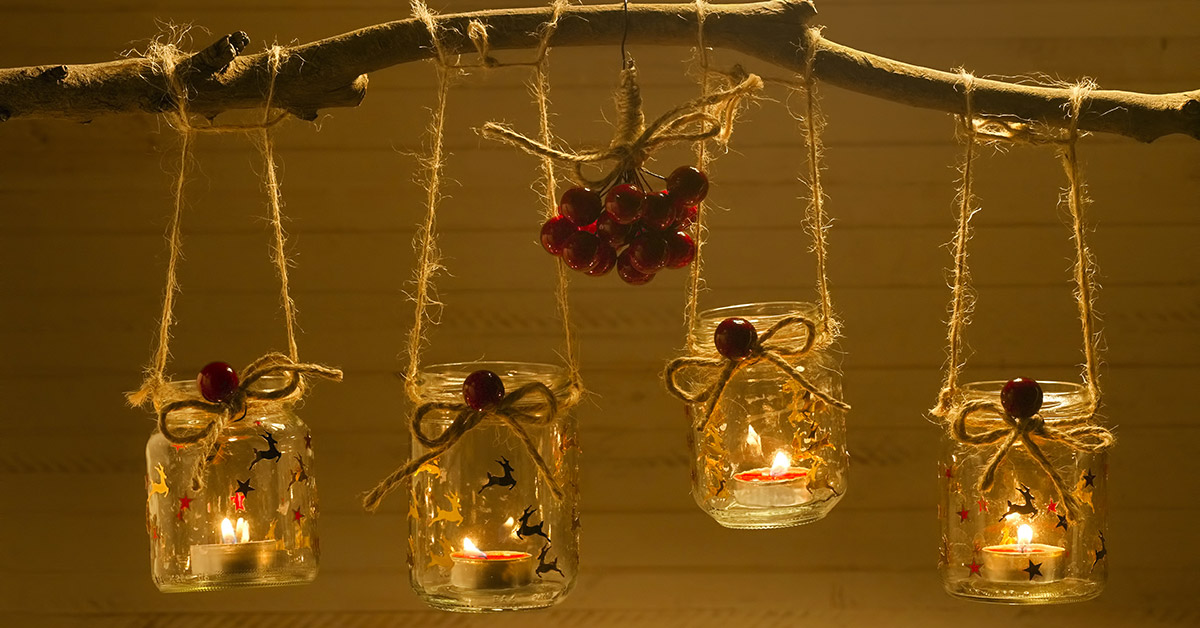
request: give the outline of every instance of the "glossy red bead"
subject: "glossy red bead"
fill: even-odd
[[[681,166],[673,171],[666,179],[666,186],[672,197],[682,205],[693,205],[700,202],[706,197],[709,186],[708,180],[705,174],[693,166]]]
[[[668,228],[673,222],[675,218],[674,203],[666,191],[663,191],[645,195],[640,209],[640,223],[648,229],[661,230]]]
[[[616,265],[618,274],[623,281],[632,285],[642,285],[647,283],[654,278],[654,273],[645,273],[634,267],[630,259],[630,254],[628,248],[618,256]]]
[[[584,231],[577,231],[568,238],[562,250],[562,258],[567,265],[574,270],[587,271],[594,267],[598,260],[597,255],[602,242],[599,237],[594,234]]]
[[[613,247],[619,248],[629,243],[634,230],[634,225],[630,224],[622,224],[618,222],[606,211],[597,220],[595,224],[596,229],[595,232],[603,241]]]
[[[555,216],[546,221],[541,228],[540,237],[541,244],[545,250],[553,255],[560,255],[567,239],[578,230],[569,220],[562,216]]]
[[[501,378],[494,372],[487,370],[479,370],[472,373],[465,378],[463,384],[463,395],[465,403],[470,407],[476,410],[483,410],[499,403],[505,397],[505,389]]]
[[[559,213],[578,227],[585,227],[595,222],[605,207],[599,194],[587,187],[574,187],[569,189],[562,195],[559,207]]]
[[[675,208],[675,220],[673,226],[674,229],[681,230],[688,228],[697,218],[699,209],[697,205],[681,205],[677,204]]]
[[[666,236],[667,252],[665,266],[672,269],[677,269],[685,267],[695,259],[696,249],[694,240],[686,233],[682,231],[676,231]]]
[[[212,362],[203,367],[199,373],[197,379],[198,388],[203,398],[210,402],[219,403],[226,401],[237,391],[239,380],[237,373],[229,364],[222,362]]]
[[[1027,378],[1015,378],[1007,382],[1001,392],[1001,404],[1006,412],[1011,416],[1022,419],[1031,417],[1039,412],[1043,401],[1043,392],[1039,383],[1035,380]]]
[[[594,266],[585,273],[591,276],[601,276],[606,274],[613,269],[616,263],[618,254],[615,248],[605,243],[601,243],[596,256],[596,262]]]
[[[630,261],[635,268],[644,273],[655,273],[666,265],[668,252],[666,238],[658,232],[646,232],[636,237],[630,244],[627,250],[630,256]]]
[[[638,187],[632,184],[622,184],[613,187],[606,196],[605,203],[605,211],[617,222],[621,224],[629,224],[638,219],[644,194]]]
[[[739,359],[747,357],[752,351],[757,341],[757,333],[752,323],[744,319],[735,317],[726,319],[719,324],[714,334],[714,343],[717,350],[722,356],[732,359]]]

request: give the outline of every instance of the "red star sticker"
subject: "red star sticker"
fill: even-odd
[[[980,514],[988,511],[988,505],[986,500],[981,499],[977,501]]]
[[[245,505],[246,495],[241,492],[235,492],[230,498],[233,504],[236,511],[245,511]]]
[[[299,509],[295,509],[294,512],[294,520],[295,522],[299,522],[304,516]]]
[[[958,513],[957,513],[960,517],[960,523],[967,521],[969,515],[969,511],[964,505]]]
[[[953,478],[953,468],[948,466],[945,470],[944,475],[947,479],[952,478]]]
[[[186,496],[186,494],[179,499],[180,503],[180,511],[190,508],[190,504],[194,499]]]
[[[1057,509],[1058,503],[1050,499],[1047,505],[1047,510],[1053,513],[1057,513]]]
[[[972,562],[969,566],[970,571],[969,576],[980,575],[981,564],[977,563],[973,557]]]

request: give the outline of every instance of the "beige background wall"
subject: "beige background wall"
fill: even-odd
[[[294,121],[278,133],[305,358],[344,367],[345,384],[320,384],[302,413],[315,430],[322,503],[322,576],[310,587],[189,595],[159,595],[150,583],[143,518],[143,444],[153,425],[145,413],[125,407],[120,392],[136,387],[158,313],[176,136],[154,117],[127,116],[77,123],[13,121],[0,127],[0,624],[7,626],[510,626],[536,624],[595,626],[951,625],[955,626],[1188,625],[1200,624],[1195,441],[1200,432],[1191,398],[1199,374],[1200,142],[1173,136],[1148,145],[1103,135],[1080,145],[1092,196],[1107,353],[1106,414],[1121,438],[1111,462],[1110,585],[1101,599],[1082,605],[1024,610],[968,604],[942,594],[935,570],[939,537],[934,503],[939,432],[924,417],[940,381],[946,287],[956,156],[951,117],[826,88],[829,208],[837,220],[831,243],[835,302],[844,319],[852,472],[850,493],[829,519],[803,528],[759,533],[725,531],[699,512],[690,499],[682,411],[657,383],[657,371],[680,346],[684,272],[667,273],[641,289],[581,276],[571,287],[591,397],[584,407],[584,576],[565,605],[546,613],[477,618],[427,612],[407,587],[403,497],[371,517],[358,507],[358,495],[406,456],[405,410],[394,372],[411,313],[402,293],[412,269],[411,232],[422,208],[414,175],[433,84],[432,68],[418,63],[372,75],[368,97],[359,109],[326,111],[317,127]],[[934,1],[838,0],[819,3],[827,36],[843,43],[933,67],[965,66],[982,73],[1096,77],[1101,85],[1153,92],[1200,88],[1200,5],[1193,0]],[[482,142],[470,129],[494,118],[534,130],[522,69],[467,76],[452,93],[448,194],[439,222],[451,275],[439,280],[447,309],[428,351],[431,360],[502,358],[553,359],[558,340],[551,303],[552,264],[537,245],[536,160]],[[1069,244],[1055,201],[1063,175],[1049,152],[1018,148],[980,162],[978,236],[972,249],[981,304],[971,333],[973,377],[1074,378],[1081,355],[1067,277]],[[241,138],[200,139],[190,185],[174,372],[187,377],[212,358],[241,364],[283,343],[255,151]],[[144,43],[159,19],[205,26],[195,45],[240,28],[256,43],[305,41],[408,15],[402,2],[72,0],[0,1],[0,66],[98,61]],[[811,296],[812,267],[800,228],[799,139],[779,89],[745,116],[731,151],[714,166],[713,216],[704,305]],[[614,47],[554,51],[556,131],[572,141],[604,141],[619,54]],[[689,50],[636,47],[651,114],[695,93],[685,71]],[[435,2],[446,11],[525,2]],[[660,160],[664,171],[687,159],[678,151]]]

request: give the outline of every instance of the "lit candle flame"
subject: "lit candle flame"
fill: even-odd
[[[783,451],[776,452],[776,454],[769,473],[770,477],[775,478],[782,476],[790,471],[791,464],[790,457]]]
[[[749,446],[756,455],[761,455],[762,451],[761,439],[758,433],[754,429],[752,425],[748,425],[748,430],[746,440],[747,445]]]
[[[227,518],[223,518],[221,525],[221,543],[228,544],[245,543],[249,541],[249,531],[248,522],[242,518],[238,518],[236,524]]]
[[[228,518],[224,518],[221,524],[221,539],[223,544],[233,544],[237,542],[237,538],[235,534],[233,523]]]
[[[1031,526],[1027,524],[1023,524],[1018,527],[1017,540],[1018,538],[1018,546],[1021,551],[1028,551],[1030,543],[1032,542],[1033,536],[1033,531]]]
[[[486,558],[487,554],[476,547],[470,538],[464,537],[463,542],[463,553],[472,558]]]
[[[248,522],[239,517],[235,526],[235,530],[239,543],[245,543],[249,542],[249,533]]]

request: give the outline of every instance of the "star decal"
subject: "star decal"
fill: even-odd
[[[190,505],[194,498],[189,498],[186,494],[179,499],[180,503],[180,511],[190,508]]]
[[[1068,525],[1067,518],[1063,515],[1057,515],[1058,519],[1058,523],[1056,524],[1055,529],[1060,527],[1064,529],[1064,531],[1068,530]]]
[[[969,576],[981,576],[980,570],[982,565],[978,563],[973,557],[971,562],[968,566],[970,570]]]
[[[298,509],[293,509],[293,520],[298,524],[305,515]]]
[[[230,498],[233,504],[235,511],[245,511],[245,503],[246,497],[245,493],[235,492]]]
[[[1053,513],[1057,513],[1057,509],[1058,503],[1051,499],[1047,503],[1047,511]]]
[[[1084,487],[1095,487],[1094,481],[1096,477],[1089,468],[1087,472],[1083,477]]]
[[[242,481],[237,481],[237,488],[235,489],[235,493],[240,493],[247,496],[249,492],[255,490],[251,485],[251,478],[246,479],[248,480]]]
[[[964,504],[957,513],[960,517],[960,523],[968,521],[969,511]]]
[[[1030,559],[1028,568],[1021,570],[1029,574],[1029,580],[1033,580],[1034,576],[1043,576],[1040,569],[1041,569],[1042,563],[1034,563]]]
[[[988,504],[986,500],[981,498],[977,502],[978,508],[980,513],[987,512],[988,510]]]
[[[945,469],[944,473],[944,477],[948,479],[953,478],[953,467],[951,466]]]

